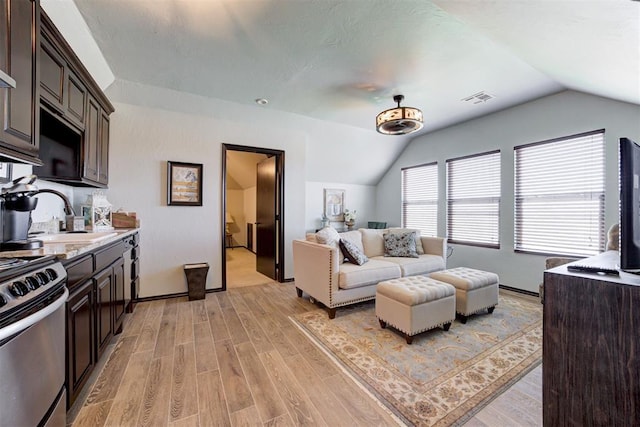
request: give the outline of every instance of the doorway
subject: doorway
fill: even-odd
[[[284,252],[282,243],[284,238],[284,151],[227,144],[222,144],[222,197],[221,210],[222,226],[225,237],[222,241],[222,290],[232,287],[258,284],[262,278],[266,281],[273,280],[279,282],[284,282]]]

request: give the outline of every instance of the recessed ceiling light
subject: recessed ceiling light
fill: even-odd
[[[257,98],[256,100],[255,98],[255,103],[261,106],[267,105],[268,104],[268,100],[264,98]]]

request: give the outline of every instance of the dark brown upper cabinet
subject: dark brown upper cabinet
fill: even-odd
[[[39,0],[1,0],[0,5],[0,69],[16,81],[15,88],[0,88],[0,121],[2,125],[0,129],[0,161],[26,163],[36,165],[42,165],[39,155],[39,116],[38,112],[39,100],[39,71],[38,66],[40,9]]]
[[[75,75],[67,65],[65,58],[59,53],[50,40],[48,32],[43,32],[40,43],[40,97],[48,107],[80,129],[84,129],[84,123],[87,95],[87,90],[79,77]]]
[[[43,167],[34,169],[34,173],[43,179],[78,186],[106,187],[108,183],[109,125],[109,116],[115,109],[46,14],[41,11],[40,68],[40,108],[42,117],[40,130],[41,140],[41,157],[44,163]]]

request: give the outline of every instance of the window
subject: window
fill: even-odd
[[[604,129],[592,132],[520,146],[514,148],[515,186],[515,250],[534,253],[588,256],[596,254],[604,249],[604,188],[605,184],[604,149]]]
[[[500,181],[500,151],[491,152],[460,158],[447,160],[447,235],[449,243],[457,243],[499,248],[499,215],[501,188]]]
[[[402,227],[420,229],[421,235],[428,236],[437,236],[437,222],[438,182],[437,163],[428,164],[402,169]]]

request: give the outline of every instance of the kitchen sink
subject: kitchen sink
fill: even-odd
[[[117,235],[119,233],[113,232],[90,232],[86,233],[71,233],[49,234],[45,234],[33,236],[34,239],[43,241],[45,244],[49,243],[53,244],[82,243],[95,243],[100,241]]]

